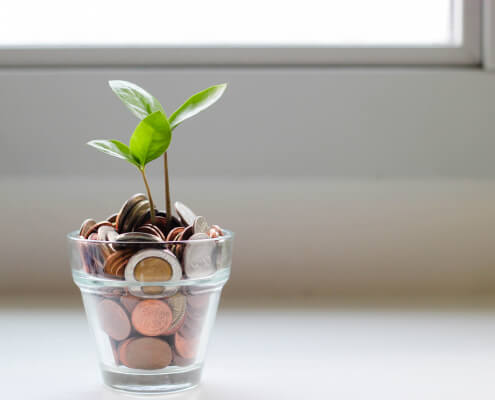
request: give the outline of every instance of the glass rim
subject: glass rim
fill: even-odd
[[[72,276],[74,281],[79,288],[111,288],[120,287],[124,288],[131,287],[151,287],[176,288],[193,286],[204,287],[224,285],[230,276],[231,267],[230,265],[217,270],[212,274],[203,277],[193,278],[185,278],[175,281],[155,281],[151,282],[139,281],[129,281],[118,279],[113,279],[108,277],[92,275],[82,271],[72,270]]]
[[[228,240],[232,240],[234,237],[234,232],[227,229],[221,228],[224,235],[216,238],[199,239],[191,240],[185,240],[165,241],[167,240],[153,242],[147,241],[128,241],[122,242],[103,240],[96,240],[83,238],[79,236],[79,231],[77,230],[68,233],[66,236],[69,241],[73,242],[91,244],[114,244],[118,243],[120,245],[136,245],[151,244],[156,245],[179,244],[201,243],[214,242],[219,242]]]

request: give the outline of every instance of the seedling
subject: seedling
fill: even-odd
[[[113,91],[134,115],[141,120],[132,135],[128,146],[117,140],[92,140],[87,144],[109,155],[126,160],[137,167],[141,173],[150,203],[150,210],[152,222],[155,218],[155,209],[145,172],[145,168],[148,163],[163,155],[165,196],[166,204],[167,221],[171,222],[171,206],[167,151],[172,138],[172,131],[184,121],[204,110],[216,102],[225,91],[227,84],[221,84],[210,87],[192,96],[167,118],[165,111],[159,101],[144,89],[130,82],[118,80],[113,80],[108,82]]]

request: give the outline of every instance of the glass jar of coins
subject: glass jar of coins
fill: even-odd
[[[90,326],[95,338],[104,382],[115,389],[145,393],[159,393],[177,391],[196,386],[199,382],[209,336],[215,317],[221,291],[230,274],[233,234],[215,225],[209,225],[204,217],[198,216],[182,203],[175,203],[176,217],[167,218],[166,213],[158,210],[151,216],[149,200],[141,193],[129,199],[117,213],[100,222],[90,219],[84,221],[79,231],[68,235],[72,273],[74,281],[80,289]]]

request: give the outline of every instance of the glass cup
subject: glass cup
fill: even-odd
[[[179,391],[194,387],[199,384],[209,338],[214,322],[222,288],[230,276],[233,236],[231,232],[224,230],[224,236],[210,239],[167,242],[121,242],[92,240],[81,238],[76,231],[68,235],[71,268],[74,281],[80,289],[89,324],[96,342],[103,380],[106,385],[118,390],[145,393],[162,393]]]

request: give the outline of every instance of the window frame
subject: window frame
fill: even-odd
[[[462,9],[462,32],[458,32],[461,45],[443,46],[361,46],[275,47],[206,47],[161,47],[157,46],[143,47],[112,47],[8,48],[0,48],[0,66],[8,67],[25,66],[204,66],[370,66],[391,65],[416,66],[421,65],[442,66],[478,66],[482,64],[482,57],[495,54],[495,43],[487,42],[486,33],[492,31],[490,18],[494,13],[493,0],[451,0],[454,7]],[[482,29],[484,36],[482,53]]]

